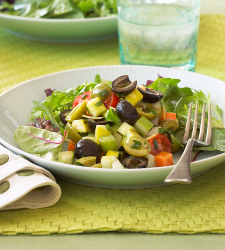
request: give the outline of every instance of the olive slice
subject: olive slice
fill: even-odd
[[[144,157],[126,157],[123,161],[122,163],[124,167],[131,169],[140,168],[146,168],[148,165],[148,159]]]
[[[66,116],[70,113],[72,109],[69,109],[61,111],[61,113],[59,115],[61,121],[65,126],[67,122],[66,119],[65,121]]]
[[[119,102],[116,107],[116,112],[118,116],[122,122],[126,122],[131,125],[133,125],[136,121],[139,116],[137,111],[133,105],[128,102],[124,100],[123,100]]]
[[[109,124],[110,126],[113,122],[103,120],[99,120],[90,119],[86,120],[88,121],[88,124],[90,128],[94,131],[95,131],[96,126],[99,125],[104,125]]]
[[[112,83],[112,91],[116,94],[125,96],[129,94],[135,89],[137,85],[137,81],[135,81],[132,83],[129,79],[128,75],[123,75],[115,79]]]
[[[148,88],[143,89],[139,87],[138,88],[138,89],[141,93],[143,95],[143,99],[142,101],[151,103],[155,103],[161,100],[164,96],[164,94],[156,90]]]

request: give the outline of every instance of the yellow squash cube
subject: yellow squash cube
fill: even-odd
[[[96,97],[97,98],[91,99],[92,100],[88,101],[87,106],[89,112],[92,116],[96,117],[101,116],[104,112],[108,111],[107,110],[104,105],[102,101],[101,102],[100,98]]]
[[[142,100],[143,98],[143,96],[137,88],[135,88],[130,94],[125,97],[125,100],[130,103],[134,106],[138,105]]]

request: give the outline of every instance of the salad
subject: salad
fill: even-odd
[[[117,14],[117,0],[34,0],[30,1],[24,0],[0,0],[0,12],[11,15],[18,16],[36,18],[52,18],[69,19],[73,18],[78,19],[84,18],[101,17],[113,16]]]
[[[160,76],[154,81],[148,80],[142,85],[137,86],[137,81],[131,81],[128,75],[122,75],[112,81],[104,80],[97,74],[93,82],[85,82],[81,85],[61,92],[53,89],[45,89],[46,98],[43,102],[33,101],[34,106],[31,111],[30,124],[18,127],[14,134],[15,141],[24,151],[46,159],[79,166],[86,167],[116,169],[126,169],[160,167],[173,165],[173,154],[184,147],[181,143],[188,114],[189,102],[198,103],[200,114],[203,103],[210,102],[210,97],[199,91],[186,87],[182,88],[178,87],[179,79],[164,78]],[[213,111],[212,130],[212,140],[210,146],[193,148],[193,161],[201,151],[225,151],[225,130],[222,124],[222,110],[217,106],[212,106]]]

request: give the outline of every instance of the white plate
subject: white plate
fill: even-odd
[[[115,188],[144,188],[165,185],[164,180],[174,166],[157,168],[143,169],[126,169],[122,170],[102,169],[88,168],[45,160],[34,156],[21,150],[17,145],[13,138],[14,131],[18,126],[28,124],[33,101],[43,101],[45,97],[44,89],[50,88],[63,91],[67,88],[81,84],[85,81],[92,81],[97,73],[104,79],[113,80],[119,76],[127,73],[132,81],[137,80],[139,84],[145,84],[147,79],[155,80],[159,74],[164,77],[176,78],[181,79],[179,86],[188,86],[201,90],[206,94],[210,93],[213,104],[217,104],[225,111],[225,100],[224,96],[225,90],[225,83],[216,79],[202,75],[190,72],[166,68],[143,66],[124,66],[118,65],[116,66],[106,66],[83,68],[60,72],[37,78],[18,85],[2,94],[0,98],[0,143],[17,154],[21,154],[29,159],[33,162],[44,167],[50,171],[56,176],[80,184],[98,187]],[[191,172],[193,177],[197,176],[217,165],[225,160],[225,153],[217,152],[205,152],[200,154],[197,161],[191,164]],[[175,154],[175,163],[179,157],[179,154]]]
[[[5,28],[6,31],[17,36],[27,39],[44,42],[63,43],[88,42],[111,38],[117,35],[117,17],[104,17],[98,18],[76,19],[40,19],[24,17],[20,17],[3,14],[0,14],[0,25]]]

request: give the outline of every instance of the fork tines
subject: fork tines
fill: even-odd
[[[212,120],[211,107],[211,103],[208,104],[208,122],[206,138],[205,142],[203,142],[204,133],[205,125],[205,108],[206,104],[204,103],[203,103],[201,120],[200,129],[198,140],[195,140],[196,139],[198,120],[198,101],[196,104],[194,121],[193,126],[191,138],[194,139],[195,141],[195,143],[198,143],[202,145],[209,145],[211,141]],[[192,109],[193,103],[190,103],[188,114],[187,122],[186,124],[185,131],[182,142],[184,144],[186,144],[189,138],[189,134],[191,125],[191,119]]]

